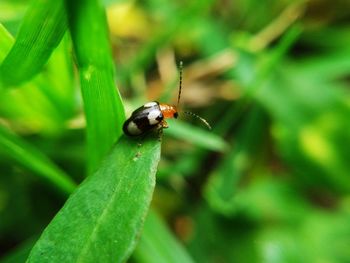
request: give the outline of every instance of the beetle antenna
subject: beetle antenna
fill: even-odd
[[[199,120],[210,130],[212,129],[209,123],[203,118],[199,116],[198,115],[188,111],[186,111],[182,112],[193,117],[197,118]]]
[[[183,67],[183,63],[184,62],[180,61],[179,66],[179,90],[177,104],[177,108],[178,108],[180,100],[182,87],[182,75]]]

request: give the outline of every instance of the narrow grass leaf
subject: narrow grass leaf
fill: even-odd
[[[45,230],[29,256],[28,262],[124,262],[134,249],[149,207],[155,184],[155,175],[160,156],[160,143],[156,137],[146,138],[141,141],[128,139],[124,135],[114,147],[95,174],[89,176],[69,199],[64,206]]]
[[[209,131],[204,127],[196,127],[193,125],[178,121],[178,120],[174,121],[170,120],[169,122],[171,127],[164,132],[174,137],[191,142],[193,144],[208,150],[223,152],[228,149],[228,145],[222,138],[210,131]]]
[[[64,38],[54,51],[46,66],[45,72],[43,71],[30,81],[20,84],[17,89],[0,89],[1,94],[0,99],[0,115],[4,117],[12,123],[26,128],[28,132],[55,133],[61,130],[67,119],[71,117],[74,111],[73,104],[75,100],[73,95],[74,91],[72,68],[72,64],[70,54],[70,46],[67,38]],[[12,36],[5,28],[0,25],[0,64],[9,52],[14,41]]]
[[[111,146],[122,133],[122,125],[125,118],[124,108],[119,93],[115,86],[114,71],[111,48],[109,43],[107,25],[105,11],[102,5],[97,0],[80,0],[78,1],[66,1],[69,18],[69,25],[77,59],[85,110],[87,125],[88,167],[89,174],[93,172],[110,149]]]
[[[35,148],[21,139],[4,128],[0,126],[0,151],[6,154],[10,158],[22,166],[36,174],[38,176],[51,183],[58,189],[62,191],[67,194],[71,193],[75,187],[75,184],[71,178],[69,177],[48,159],[48,158]]]
[[[155,212],[150,212],[145,221],[145,225],[141,239],[135,251],[134,256],[138,263],[175,263],[179,262],[184,263],[190,263],[194,262],[183,247],[174,237],[164,223]]]
[[[67,28],[66,17],[63,0],[54,1],[44,0],[35,0],[29,8],[25,16],[14,45],[0,67],[0,80],[6,85],[17,85],[31,78],[39,72],[46,63],[52,52],[60,42]]]

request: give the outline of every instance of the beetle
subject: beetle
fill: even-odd
[[[123,131],[126,135],[131,136],[140,136],[152,130],[159,130],[161,133],[163,128],[168,128],[168,123],[167,125],[166,119],[171,118],[178,118],[178,106],[180,101],[182,86],[182,74],[183,64],[181,60],[179,67],[180,68],[179,87],[177,105],[175,106],[173,105],[160,103],[156,101],[149,102],[140,107],[134,111],[132,113],[129,119],[126,120],[123,126]],[[183,111],[183,113],[190,115],[198,119],[208,127],[208,129],[212,129],[206,120],[199,116],[191,112]]]

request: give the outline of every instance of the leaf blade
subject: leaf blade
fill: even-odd
[[[1,82],[7,86],[17,85],[31,78],[39,72],[45,64],[53,51],[60,42],[67,28],[66,15],[64,8],[64,1],[61,0],[53,2],[48,0],[36,0],[31,5],[26,14],[15,42],[13,46],[1,65],[0,70]]]
[[[151,200],[155,183],[155,175],[160,156],[160,142],[155,138],[144,140],[139,147],[139,141],[131,140],[123,136],[113,148],[111,152],[94,175],[88,177],[84,183],[73,193],[64,206],[46,229],[34,247],[27,262],[37,262],[40,258],[40,262],[124,262],[134,248]]]
[[[159,263],[166,262],[168,263],[173,262],[192,263],[194,262],[182,246],[171,233],[167,227],[162,221],[156,213],[151,210],[146,219],[143,233],[140,241],[135,251],[134,255],[138,262],[149,263]]]
[[[125,119],[124,109],[120,95],[115,86],[114,71],[111,48],[109,43],[107,25],[105,11],[102,5],[97,0],[82,0],[78,1],[67,1],[67,10],[69,14],[69,25],[78,64],[82,92],[87,125],[88,165],[88,173],[90,174],[98,167],[100,162],[109,150],[111,146],[122,133],[122,125]]]
[[[225,152],[230,146],[220,137],[212,132],[207,130],[204,128],[191,125],[184,122],[169,120],[171,127],[164,132],[174,137],[179,139],[188,141],[193,144],[208,150],[216,151],[221,152]]]

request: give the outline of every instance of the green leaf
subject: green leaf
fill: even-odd
[[[93,172],[99,165],[101,161],[109,150],[111,146],[122,133],[122,127],[125,117],[124,108],[119,93],[115,86],[114,71],[111,48],[109,43],[107,25],[105,11],[102,5],[97,0],[81,0],[77,1],[67,1],[67,8],[69,15],[69,25],[77,59],[85,110],[87,125],[88,167],[89,173]]]
[[[71,57],[70,53],[71,47],[68,37],[65,37],[53,52],[45,67],[45,71],[40,72],[36,77],[29,81],[16,86],[16,89],[2,89],[0,99],[0,115],[8,119],[12,124],[19,125],[26,128],[29,132],[56,133],[66,124],[67,119],[71,118],[74,111],[74,104],[75,100],[74,95],[75,88],[73,84],[73,74]],[[14,41],[11,35],[5,28],[0,25],[0,37],[1,41],[0,48],[0,63],[8,53]]]
[[[29,257],[28,262],[124,262],[133,250],[142,227],[143,222],[149,207],[155,184],[155,175],[160,156],[160,143],[156,137],[139,140],[132,140],[122,136],[95,174],[87,178],[77,190],[73,193],[64,206],[45,230],[41,237],[34,247]]]
[[[137,262],[148,263],[172,263],[170,262],[178,263],[176,262],[187,263],[194,262],[190,257],[186,251],[182,246],[173,236],[162,221],[157,214],[151,211],[147,217],[145,223],[144,230],[140,241],[135,251],[134,255],[137,261]]]
[[[64,1],[62,0],[55,1],[45,0],[35,0],[27,11],[14,45],[0,67],[0,73],[1,81],[7,85],[16,85],[31,78],[39,72],[46,63],[52,52],[60,42],[67,28],[66,16],[64,8]]]
[[[35,148],[21,139],[4,128],[0,126],[0,150],[13,160],[34,173],[45,180],[51,183],[58,189],[67,194],[73,191],[75,187],[74,181],[69,177],[54,164],[43,154]]]
[[[228,149],[228,145],[222,138],[210,131],[206,130],[206,128],[201,127],[197,127],[178,120],[174,121],[172,120],[168,120],[170,128],[164,131],[164,133],[168,134],[174,137],[179,139],[188,141],[198,146],[210,150],[223,152]]]

